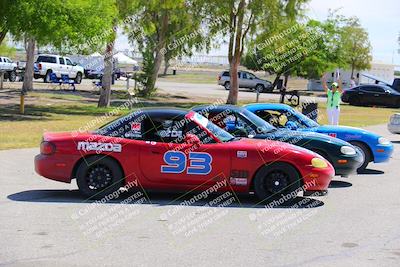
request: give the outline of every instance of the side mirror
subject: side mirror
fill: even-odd
[[[186,134],[184,138],[184,143],[198,146],[199,144],[200,146],[201,142],[198,136],[197,136],[193,134]]]

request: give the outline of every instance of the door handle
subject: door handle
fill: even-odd
[[[154,154],[161,154],[161,152],[157,150],[151,150],[151,153]]]
[[[379,96],[379,94],[374,94],[374,96]]]

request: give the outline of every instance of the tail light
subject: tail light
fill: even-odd
[[[40,62],[38,65],[39,70],[43,69],[42,68],[42,64]]]
[[[56,150],[56,146],[52,143],[47,141],[43,141],[40,146],[40,153],[45,155],[49,155],[54,154]]]
[[[217,79],[220,80],[221,78],[220,74],[219,76],[218,74]]]

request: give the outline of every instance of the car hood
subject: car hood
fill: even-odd
[[[262,139],[257,137],[258,138],[242,138],[231,143],[230,144],[236,149],[247,150],[270,151],[283,151],[285,156],[289,151],[293,153],[307,155],[311,157],[321,157],[312,151],[305,148],[287,143],[282,144],[282,142],[278,141]],[[283,146],[285,148],[282,150]]]
[[[323,142],[332,144],[340,146],[351,146],[350,144],[343,140],[326,135],[314,132],[300,131],[296,131],[283,129],[272,132],[268,134],[258,135],[254,138],[266,138],[271,139],[277,141],[290,142],[294,140],[299,140],[300,143],[313,141],[316,142]]]
[[[347,126],[336,126],[328,125],[324,125],[316,128],[317,132],[327,134],[331,133],[351,135],[363,136],[367,135],[371,137],[379,138],[380,136],[369,131],[359,128]]]

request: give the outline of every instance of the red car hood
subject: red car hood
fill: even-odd
[[[314,156],[320,157],[319,155],[307,149],[301,147],[278,141],[259,139],[243,138],[231,144],[235,146],[235,148],[245,149],[246,148],[252,148],[257,147],[260,151],[267,150],[273,151],[278,150],[284,150],[287,152],[291,151],[292,152],[297,153],[308,154]]]

